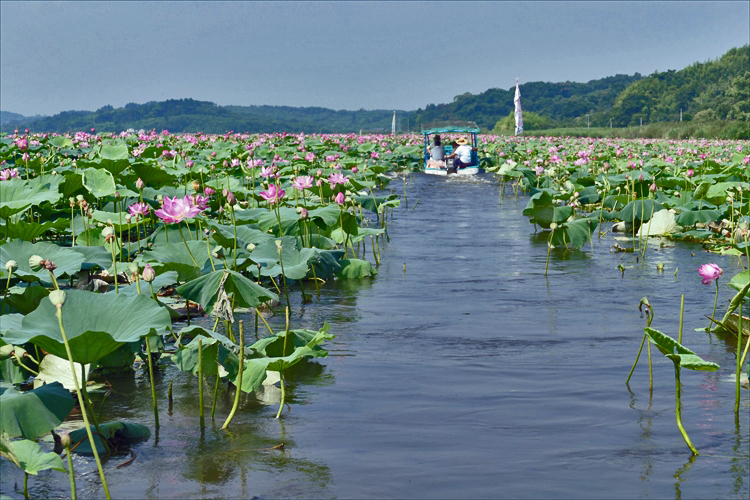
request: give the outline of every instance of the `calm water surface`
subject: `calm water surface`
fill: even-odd
[[[469,180],[412,175],[407,192],[409,202],[394,211],[389,223],[390,242],[383,246],[379,274],[373,279],[326,283],[311,304],[302,305],[296,292],[292,327],[318,328],[327,320],[336,338],[328,343],[329,357],[301,367],[289,375],[291,407],[280,422],[274,419],[279,395],[276,387],[246,398],[228,432],[219,430],[231,406],[232,394],[221,391],[215,423],[201,436],[198,424],[196,379],[166,365],[159,380],[161,429],[151,439],[134,447],[137,458],[129,467],[116,468],[127,456],[112,458],[105,468],[110,489],[115,498],[310,498],[748,498],[750,479],[750,407],[745,389],[739,423],[734,417],[733,350],[724,340],[693,329],[707,325],[715,288],[702,285],[695,268],[713,260],[725,269],[723,283],[740,270],[737,259],[706,254],[699,245],[651,246],[644,261],[637,262],[634,255],[609,253],[615,241],[610,233],[580,251],[553,250],[548,278],[544,276],[547,242],[521,214],[528,198],[505,192],[486,175]],[[674,422],[674,365],[654,350],[654,393],[649,395],[647,364],[639,365],[628,388],[624,382],[638,349],[645,322],[637,310],[640,299],[647,296],[657,313],[652,326],[677,337],[680,295],[685,294],[684,343],[706,359],[720,363],[721,371],[710,373],[683,371],[683,422],[700,455],[693,460]],[[153,424],[147,376],[110,378],[117,393],[108,399],[104,417]],[[68,497],[69,488],[65,474],[51,471],[29,481],[35,497]],[[79,498],[101,498],[98,476],[89,461],[77,457]],[[3,491],[13,495],[11,483],[23,478],[3,461]],[[725,308],[734,291],[721,285],[720,304]],[[174,404],[168,412],[166,397],[169,380],[174,384]],[[271,323],[283,327],[281,313]],[[657,272],[656,263],[664,263],[664,273]],[[271,449],[283,441],[284,451]]]

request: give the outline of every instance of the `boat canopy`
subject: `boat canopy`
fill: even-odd
[[[480,133],[480,129],[475,122],[467,121],[441,121],[428,123],[422,125],[422,134],[424,135],[440,133]]]

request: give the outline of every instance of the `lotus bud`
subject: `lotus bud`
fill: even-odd
[[[300,212],[300,218],[302,219],[306,219],[308,216],[308,211],[303,207],[301,211]]]
[[[44,260],[41,256],[35,255],[34,255],[29,258],[29,265],[31,269],[35,272],[41,270],[44,266]]]
[[[237,202],[235,195],[230,191],[226,196],[227,203],[231,206],[234,206]]]
[[[121,197],[118,190],[117,192],[116,190],[115,195],[115,199],[117,200]]]
[[[652,192],[656,192],[657,188],[657,187],[656,183],[652,183],[649,187],[649,191]]]
[[[15,270],[16,270],[18,266],[16,261],[14,260],[8,260],[5,265],[5,269],[11,273]]]
[[[61,290],[53,290],[49,295],[49,299],[57,308],[61,308],[66,298],[66,293]]]
[[[229,193],[229,190],[225,188],[223,189],[222,190],[222,196],[226,198]]]
[[[552,222],[550,225],[550,229],[553,231],[558,227],[556,223]]]
[[[145,186],[145,185],[144,181],[140,178],[138,178],[135,184],[135,185],[138,190],[142,190]]]
[[[63,447],[67,450],[71,447],[72,443],[72,441],[70,437],[68,432],[63,432],[60,436],[60,442]]]
[[[145,264],[142,275],[143,279],[147,282],[153,282],[156,276],[154,270],[149,264]]]
[[[356,174],[358,172],[358,168],[356,166],[351,169],[352,173]]]
[[[252,243],[249,243],[246,247],[246,250],[249,252],[253,252],[256,247],[256,245]]]

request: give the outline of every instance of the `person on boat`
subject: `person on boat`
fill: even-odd
[[[472,149],[468,144],[468,140],[462,137],[457,140],[452,144],[454,148],[452,154],[447,157],[455,159],[453,163],[455,170],[461,169],[472,164],[472,156],[471,158]]]
[[[435,134],[433,141],[433,147],[429,149],[430,159],[427,166],[429,168],[443,168],[445,165],[444,159],[445,153],[444,147],[442,146],[440,136]]]

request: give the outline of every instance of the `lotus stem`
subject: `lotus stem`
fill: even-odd
[[[629,384],[629,381],[632,375],[637,364],[643,348],[643,346],[646,340],[647,336],[648,335],[644,334],[638,351],[637,356],[634,362],[630,372],[626,380],[626,385]]]
[[[279,372],[280,379],[281,395],[281,399],[279,407],[277,414],[275,418],[279,419],[281,415],[285,401],[285,393],[284,374],[282,369]],[[284,339],[282,353],[283,356],[286,356],[286,349],[287,341],[289,334],[289,308],[287,307],[285,312],[286,320],[286,326]]]
[[[684,428],[681,419],[681,401],[680,397],[681,393],[680,372],[680,368],[679,361],[674,361],[675,371],[676,393],[676,419],[677,425],[686,443],[694,455],[700,455],[700,454],[693,445]]]
[[[119,295],[118,284],[118,276],[115,257],[114,242],[110,243],[112,258],[114,274],[114,279],[115,293]]]
[[[712,313],[711,318],[715,317],[715,312],[716,310],[719,291],[719,281],[718,277],[715,281],[716,286],[716,290],[714,304]],[[708,330],[709,334],[711,332],[712,328],[712,323],[709,323]]]
[[[287,301],[287,307],[290,307],[290,303],[289,292],[286,280],[282,254],[282,248],[280,244],[277,248],[279,257],[280,265],[282,269],[282,279],[285,293]]]
[[[72,354],[63,324],[62,315],[62,304],[58,304],[56,312],[57,318],[70,366],[71,372],[76,390],[77,395],[88,438],[92,445],[92,449],[106,498],[111,500],[111,496],[109,492],[106,480],[90,426],[86,409],[83,393],[76,373]]]
[[[683,293],[681,296],[680,311],[679,325],[678,336],[678,343],[682,343],[683,324],[684,310],[684,301],[685,297]]]
[[[151,295],[153,300],[157,300],[156,296],[154,292],[152,282],[149,282],[150,292],[151,290]]]
[[[154,379],[153,361],[151,355],[151,351],[149,339],[149,336],[146,336],[145,339],[146,350],[146,354],[148,362],[149,374],[151,388],[152,402],[154,414],[155,426],[157,430],[159,427],[159,418],[158,409]]]
[[[56,290],[59,290],[60,288],[55,276],[54,275],[53,271],[48,271],[50,275],[51,280]],[[8,283],[10,279],[10,275],[8,281]],[[7,286],[6,288],[6,293],[7,291]]]
[[[198,338],[198,353],[199,357],[198,362],[198,372],[199,370],[198,379],[199,409],[200,425],[201,429],[205,428],[204,408],[203,391],[203,365],[202,356],[203,352],[202,345],[202,339]]]
[[[239,320],[239,364],[234,402],[230,413],[222,427],[222,429],[227,429],[238,408],[241,394],[242,380],[244,365],[244,324],[243,320]]]
[[[187,325],[188,326],[192,325],[191,324],[190,307],[190,303],[188,299],[185,300],[186,305]]]
[[[74,213],[74,209],[75,205],[73,203],[71,206],[71,249],[75,244],[75,230]],[[7,226],[7,222],[6,221],[6,227],[9,227]]]
[[[25,498],[27,499],[29,498],[28,491],[28,481],[29,473],[24,471],[24,489],[23,493]],[[28,177],[28,173],[27,171],[27,175]]]
[[[3,300],[2,311],[3,313],[5,309],[5,305],[9,288],[10,281],[13,274],[13,271],[12,266],[8,271],[9,273],[6,282],[5,291],[4,289]]]
[[[65,445],[66,452],[66,456],[68,465],[68,470],[71,489],[71,499],[76,500],[77,496],[76,495],[76,486],[74,470],[73,463],[71,455],[71,451],[70,444]]]
[[[259,311],[257,307],[255,309],[256,314],[256,318],[258,318],[259,317],[263,322],[267,328],[271,335],[275,335],[273,331],[262,315]]]
[[[213,421],[215,413],[215,412],[219,387],[220,377],[217,372],[216,378],[215,385],[213,393],[213,398],[211,410],[211,414],[210,416]],[[218,352],[217,354],[217,364],[218,362]]]
[[[200,270],[200,268],[197,263],[189,247],[182,231],[181,226],[178,221],[178,228],[182,239],[188,253],[195,267]],[[167,232],[166,229],[166,225],[165,228],[165,232]],[[186,224],[187,226],[187,221]]]
[[[236,270],[237,268],[237,233],[236,220],[233,206],[229,205],[230,207],[231,218],[233,226],[234,237],[233,242],[233,269]],[[279,220],[280,234],[281,232],[281,228],[280,217]],[[278,216],[278,208],[277,210],[277,218]]]

